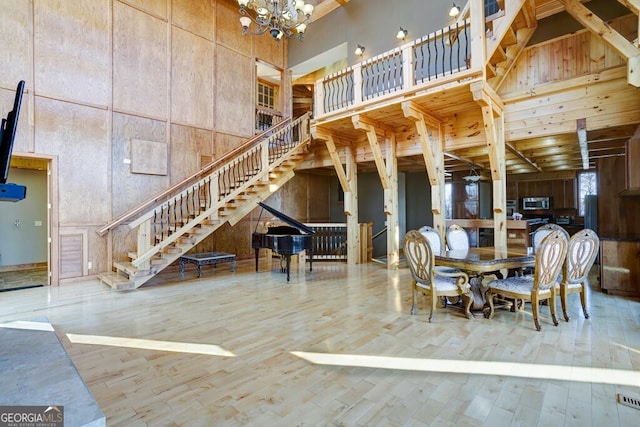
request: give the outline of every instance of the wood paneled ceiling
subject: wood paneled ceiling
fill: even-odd
[[[505,98],[505,156],[506,174],[574,173],[587,167],[593,170],[598,159],[625,155],[625,144],[638,130],[640,121],[640,89],[625,84],[624,67],[608,67],[602,74],[577,74],[566,83],[561,78],[551,85],[548,94],[535,93],[525,94],[529,89],[513,92]],[[468,171],[472,165],[484,175],[489,176],[490,168],[488,152],[483,136],[483,121],[477,117],[478,106],[467,84],[450,86],[440,92],[434,91],[427,96],[412,99],[436,118],[441,119],[445,138],[445,174]],[[348,143],[357,153],[358,170],[375,171],[376,167],[372,157],[367,154],[368,143],[365,135],[354,128],[351,115],[361,114],[374,121],[383,123],[386,129],[392,129],[398,149],[398,169],[403,172],[425,171],[424,157],[416,143],[415,124],[405,117],[398,103],[391,102],[332,118],[327,121],[319,120],[319,125],[338,136],[336,143]],[[535,0],[535,12],[538,20],[566,10],[560,0]],[[323,152],[323,143],[316,148],[316,158],[306,166],[330,172],[333,168]],[[590,117],[584,133],[577,132],[581,117]],[[635,27],[623,35],[630,41],[637,36],[637,16]],[[536,102],[536,107],[517,107],[515,112],[506,105],[525,104]],[[588,154],[588,161],[582,154],[580,141],[581,137]],[[308,101],[312,95],[307,93],[303,95]]]

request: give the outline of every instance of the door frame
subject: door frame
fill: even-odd
[[[18,152],[14,151],[11,158],[31,159],[45,161],[47,164],[47,253],[47,285],[52,286],[59,286],[59,246],[58,187],[58,161],[57,156],[43,154]]]

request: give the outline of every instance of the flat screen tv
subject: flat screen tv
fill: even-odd
[[[11,157],[18,120],[20,107],[25,84],[25,81],[20,81],[17,87],[14,102],[13,109],[8,113],[7,117],[2,119],[0,130],[0,201],[18,201],[24,199],[26,192],[26,187],[15,184],[7,184]]]

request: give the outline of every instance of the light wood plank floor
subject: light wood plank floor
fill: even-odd
[[[271,270],[255,273],[252,261],[238,261],[235,274],[223,265],[204,269],[200,280],[190,268],[182,281],[179,273],[164,273],[139,290],[117,294],[97,281],[56,287],[35,288],[0,294],[0,322],[47,317],[112,426],[404,426],[432,425],[541,426],[639,426],[640,411],[615,402],[617,392],[640,397],[640,301],[602,294],[595,282],[590,297],[591,319],[583,319],[577,295],[571,295],[570,322],[552,326],[547,307],[542,307],[542,332],[536,332],[530,314],[498,311],[494,319],[475,318],[469,321],[454,311],[437,311],[432,324],[427,323],[426,299],[421,301],[418,315],[410,316],[411,297],[408,270],[389,271],[379,264],[349,266],[339,263],[314,263],[314,273],[293,273],[289,284],[282,273]],[[183,352],[140,348],[140,342],[157,345],[169,342]],[[94,337],[113,340],[102,344],[81,343]],[[304,356],[326,356],[331,360],[313,363]],[[233,355],[202,354],[219,348]],[[202,344],[199,348],[180,347],[178,343]],[[114,338],[133,338],[146,341],[128,342]],[[368,356],[338,359],[345,355]]]

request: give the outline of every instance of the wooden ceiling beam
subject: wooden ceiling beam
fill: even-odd
[[[634,13],[637,14],[640,12],[640,0],[619,0],[617,1],[626,7]]]
[[[520,159],[539,172],[542,172],[542,170],[536,163],[531,160],[525,155],[514,147],[514,146],[509,143],[505,142],[505,146],[510,152],[514,154]]]
[[[351,0],[324,0],[317,4],[314,8],[312,16],[312,22],[322,18],[340,7],[345,6]]]
[[[627,79],[629,83],[640,88],[640,50],[614,29],[583,5],[577,0],[559,0],[565,7],[566,11],[570,14],[587,29],[601,38],[608,45],[627,61]]]
[[[422,109],[415,103],[411,101],[406,101],[402,103],[402,109],[405,116],[414,122],[417,130],[429,179],[432,186],[438,186],[444,182],[444,164],[442,136],[442,123],[430,114]],[[437,138],[432,138],[430,130],[437,132]]]
[[[383,134],[388,133],[384,131],[385,126],[382,124],[377,124],[364,116],[359,114],[352,117],[352,122],[355,129],[362,130],[366,132],[367,137],[381,182],[383,189],[388,190],[392,188],[390,178],[386,170],[386,165],[377,136],[377,129],[383,130]]]

